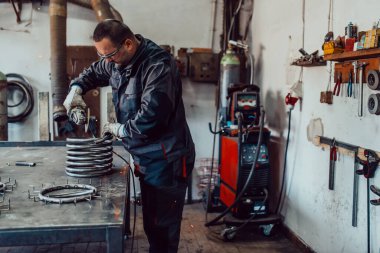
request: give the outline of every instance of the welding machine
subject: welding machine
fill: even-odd
[[[253,215],[260,216],[264,216],[268,214],[268,199],[264,191],[269,187],[270,171],[268,145],[270,133],[267,129],[263,129],[260,148],[257,147],[260,132],[258,127],[260,115],[260,108],[259,89],[256,85],[243,86],[244,91],[233,91],[231,96],[229,120],[224,128],[224,133],[220,137],[220,151],[219,155],[220,159],[220,200],[223,205],[227,207],[235,206],[230,211],[236,218],[248,218]],[[256,152],[259,152],[254,170],[254,175],[247,181],[252,169]],[[238,195],[241,195],[240,199],[236,199]]]

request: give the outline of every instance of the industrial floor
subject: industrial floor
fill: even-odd
[[[232,242],[224,242],[216,232],[224,227],[213,227],[213,232],[204,227],[205,214],[201,203],[193,203],[195,204],[186,205],[184,210],[181,234],[181,239],[178,253],[301,253],[301,251],[286,238],[280,231],[269,237],[263,236],[259,229],[252,228],[238,233]],[[34,246],[14,247],[0,247],[0,253],[103,253],[107,252],[105,243],[82,243],[80,244],[71,244]],[[142,220],[140,207],[138,207],[136,230],[133,253],[141,253],[148,252],[149,246],[142,227]],[[131,239],[127,239],[125,245],[125,253],[130,252],[131,244]],[[132,218],[131,227],[133,224],[133,209],[132,212]]]

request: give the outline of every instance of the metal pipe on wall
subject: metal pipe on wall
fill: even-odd
[[[61,121],[67,119],[66,109],[64,108],[63,103],[68,91],[67,61],[66,44],[66,30],[67,8],[67,0],[51,0],[49,5],[50,25],[51,56],[51,83],[53,107],[53,119],[56,121]],[[70,0],[74,3],[87,8],[92,8],[94,11],[98,21],[100,21],[108,18],[122,20],[121,15],[109,4],[108,0]]]
[[[7,141],[8,139],[8,113],[7,106],[8,108],[7,101],[7,80],[6,75],[1,72],[0,73],[0,140],[3,141]]]
[[[49,5],[50,25],[51,56],[51,78],[53,109],[53,119],[58,122],[67,118],[66,111],[63,105],[64,100],[67,94],[68,87],[68,83],[66,59],[66,28],[67,6],[67,0],[51,0]]]

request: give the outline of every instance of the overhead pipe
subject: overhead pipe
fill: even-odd
[[[67,94],[68,87],[68,83],[66,59],[66,29],[67,7],[67,0],[51,0],[49,5],[50,23],[51,58],[51,80],[52,90],[53,112],[53,119],[56,121],[61,121],[67,118],[66,110],[63,105],[64,100]]]
[[[7,106],[8,108],[7,101],[7,80],[6,75],[1,72],[0,73],[0,141],[7,141],[8,139],[8,113]]]
[[[107,1],[107,3],[105,3],[104,8],[107,9],[109,8],[112,14],[112,17],[108,17],[111,18],[116,19],[120,21],[123,21],[121,14]],[[68,0],[68,2],[75,4],[88,9],[93,9],[91,2],[91,0]],[[98,7],[97,9],[99,9]]]
[[[117,19],[111,10],[111,7],[108,0],[91,0],[91,5],[93,9],[95,12],[96,17],[98,21],[102,21],[106,19]]]
[[[68,0],[68,2],[78,5],[85,8],[92,9],[92,7],[90,1],[91,0]]]

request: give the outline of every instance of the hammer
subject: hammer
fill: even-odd
[[[360,87],[359,92],[358,115],[360,117],[364,116],[363,115],[363,75],[364,69],[368,64],[369,63],[363,62],[359,64],[359,70],[360,68],[359,77],[359,83]]]
[[[352,62],[354,74],[353,83],[353,91],[352,93],[354,98],[358,97],[357,96],[356,88],[354,87],[356,87],[357,73],[358,65],[358,61],[353,61],[355,62]]]

